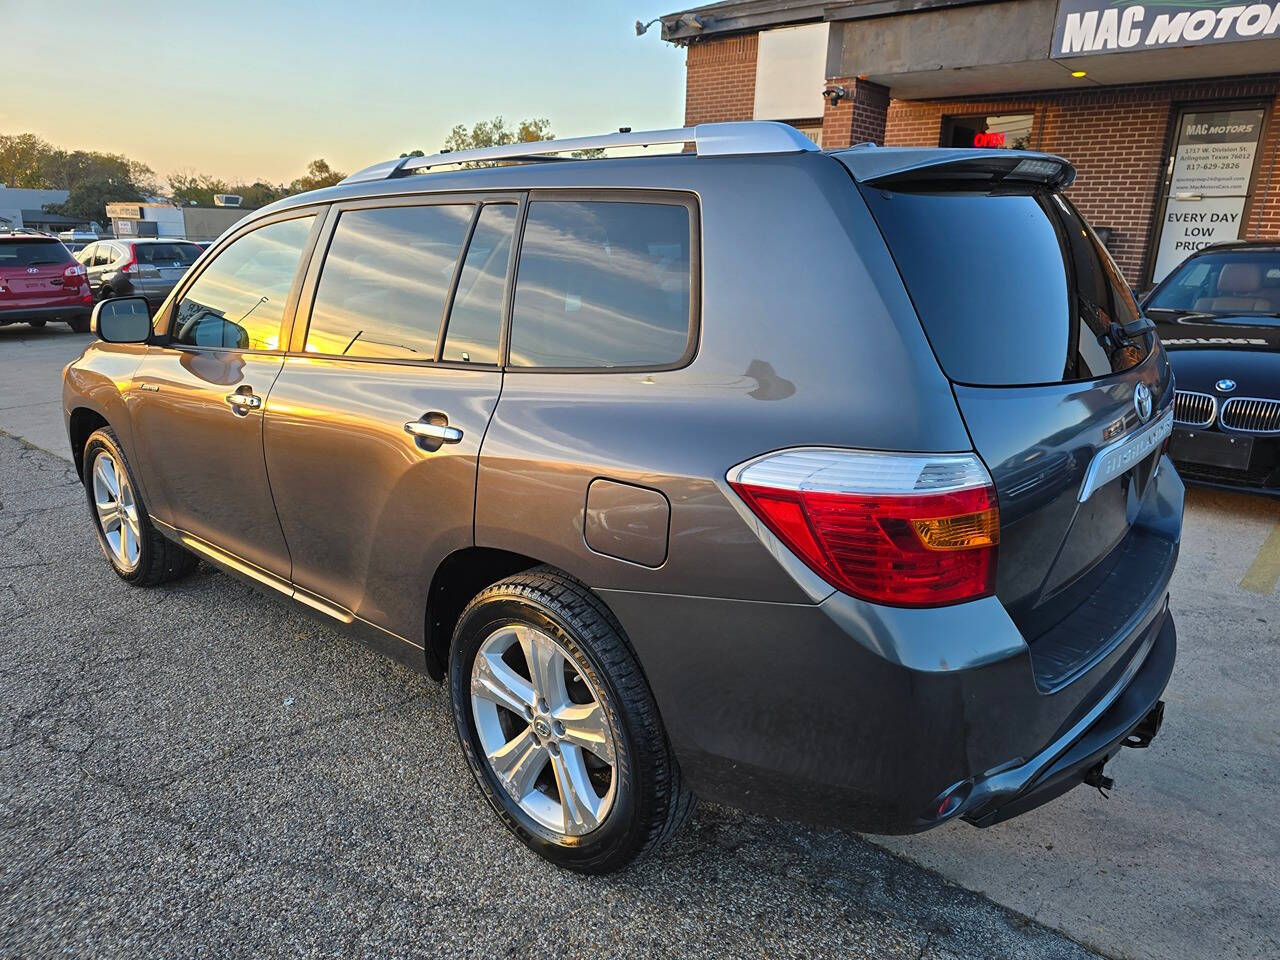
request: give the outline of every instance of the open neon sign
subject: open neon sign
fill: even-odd
[[[973,145],[976,147],[1000,148],[1005,146],[1006,134],[1003,132],[984,132],[974,134]]]

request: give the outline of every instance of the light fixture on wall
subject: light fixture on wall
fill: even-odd
[[[707,26],[710,20],[697,15],[687,15],[672,21],[669,32],[673,33],[683,28],[694,31],[701,31]],[[635,25],[636,36],[643,36],[651,26],[662,21],[662,18],[656,18],[646,23],[636,20]]]
[[[841,85],[834,85],[823,90],[822,95],[829,103],[833,107],[838,105],[841,100],[850,98],[849,92],[845,86]]]

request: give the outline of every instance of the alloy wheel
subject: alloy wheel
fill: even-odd
[[[545,632],[526,624],[507,624],[496,629],[480,644],[471,671],[472,713],[485,760],[504,790],[526,815],[546,829],[563,836],[582,836],[597,828],[606,818],[615,801],[617,748],[600,693],[564,647]]]
[[[126,472],[116,458],[105,450],[96,456],[92,471],[92,490],[94,507],[103,537],[113,561],[123,570],[132,572],[138,565],[141,547],[140,520],[135,498]]]

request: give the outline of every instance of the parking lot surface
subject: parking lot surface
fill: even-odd
[[[670,850],[632,871],[606,879],[584,879],[550,868],[512,840],[483,806],[455,746],[444,689],[207,568],[171,587],[139,592],[119,582],[99,555],[81,490],[67,460],[58,402],[57,374],[88,339],[50,328],[39,334],[0,328],[0,648],[0,806],[6,855],[0,858],[0,955],[297,955],[1079,957],[1093,950],[1114,957],[1280,957],[1280,818],[1272,803],[1280,766],[1280,590],[1280,504],[1228,494],[1192,491],[1173,601],[1181,641],[1165,729],[1149,751],[1126,751],[1110,769],[1119,784],[1109,801],[1081,787],[1046,808],[984,832],[959,824],[910,838],[868,840],[843,831],[814,830],[705,806]]]

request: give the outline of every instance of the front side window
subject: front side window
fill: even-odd
[[[475,208],[471,204],[422,205],[343,211],[336,227],[322,268],[304,348],[309,352],[340,356],[413,360],[434,360],[440,327],[455,268]]]
[[[531,201],[521,246],[512,317],[510,364],[517,367],[594,368],[669,366],[678,363],[688,352],[691,328],[691,229],[689,208],[679,203]]]
[[[178,303],[171,329],[173,341],[178,344],[251,350],[278,350],[285,307],[315,216],[307,216],[266,225],[234,240],[203,270]]]
[[[463,269],[450,313],[442,359],[449,361],[497,364],[504,291],[517,210],[515,204],[493,204],[484,206],[469,244]]]

